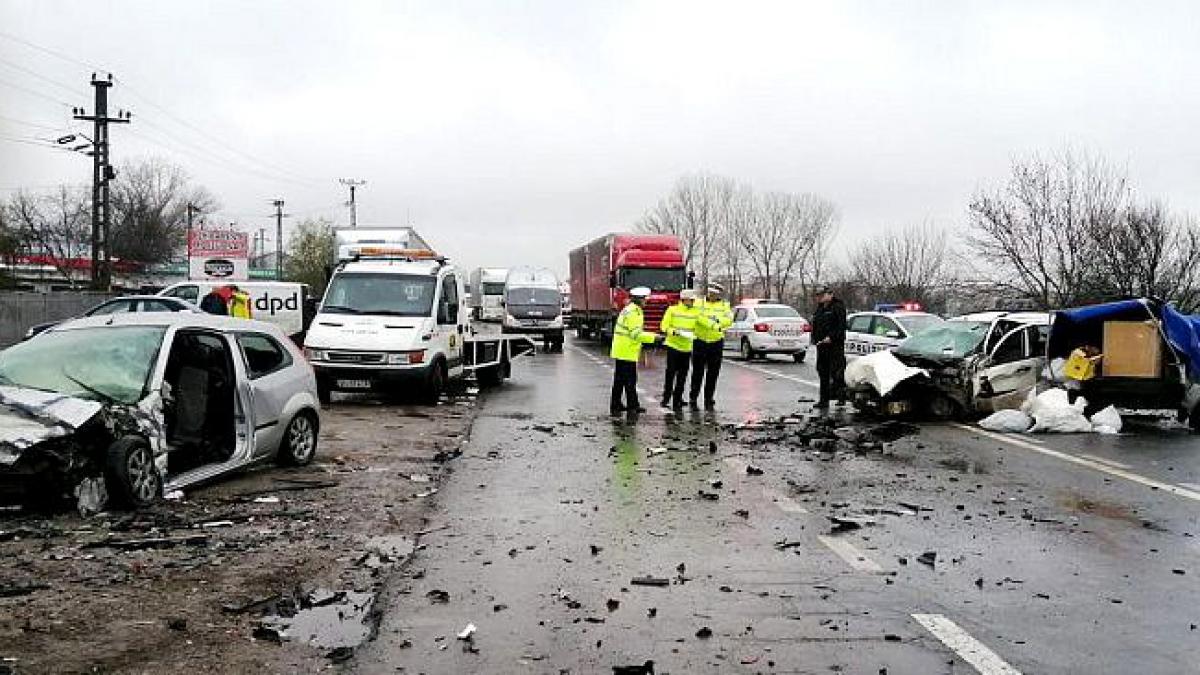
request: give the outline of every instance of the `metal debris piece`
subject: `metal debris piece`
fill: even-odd
[[[635,577],[630,581],[631,585],[640,586],[666,587],[670,585],[670,580],[664,577],[644,576],[639,577]]]

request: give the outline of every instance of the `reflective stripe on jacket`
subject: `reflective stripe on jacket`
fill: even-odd
[[[665,344],[670,348],[682,352],[692,352],[696,323],[700,313],[694,304],[690,307],[680,302],[666,309],[661,322],[662,333],[666,336]],[[689,332],[690,336],[681,335],[680,331]]]
[[[642,344],[654,343],[655,337],[654,333],[643,331],[644,319],[642,309],[637,305],[631,302],[619,313],[615,326],[610,353],[611,358],[626,361],[639,361]]]
[[[699,310],[699,316],[696,323],[696,338],[707,343],[715,343],[723,340],[725,332],[731,325],[733,321],[733,315],[732,308],[726,300],[719,300],[712,302],[705,300],[699,300],[696,304]]]
[[[234,317],[247,319],[251,318],[251,305],[250,296],[243,292],[233,293],[230,299],[230,315]]]

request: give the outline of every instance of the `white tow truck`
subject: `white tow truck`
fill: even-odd
[[[304,341],[305,353],[316,373],[320,401],[328,403],[332,391],[397,394],[416,391],[423,400],[434,403],[450,382],[474,374],[481,385],[493,386],[510,376],[512,360],[534,351],[535,345],[528,336],[478,333],[462,300],[465,295],[462,274],[444,258],[435,253],[412,228],[361,229],[337,229],[335,262],[325,294]]]

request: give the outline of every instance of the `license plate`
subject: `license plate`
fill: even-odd
[[[780,340],[780,346],[784,348],[793,348],[798,346],[797,341],[793,340]]]
[[[370,389],[373,383],[369,380],[362,380],[356,379],[354,380],[338,380],[337,383],[338,387],[344,389]]]

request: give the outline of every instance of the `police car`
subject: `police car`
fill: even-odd
[[[898,311],[889,311],[891,306],[884,306],[881,311],[870,311],[853,313],[847,316],[847,329],[845,345],[845,353],[849,356],[859,356],[892,349],[910,336],[943,322],[942,317],[914,309],[902,309]]]
[[[745,361],[769,354],[783,354],[792,356],[797,363],[803,362],[811,342],[811,325],[797,310],[787,305],[768,301],[744,300],[734,308],[733,323],[726,332],[725,348],[737,350]]]

